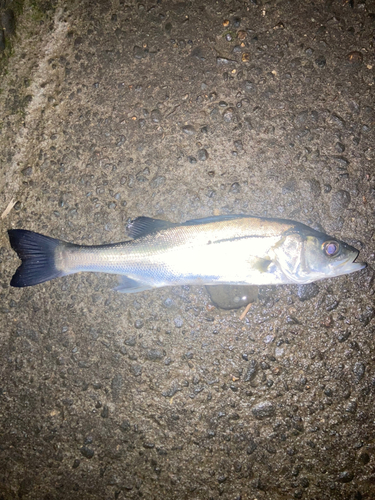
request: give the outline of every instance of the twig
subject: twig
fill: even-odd
[[[249,311],[252,305],[252,303],[249,303],[246,307],[242,314],[241,313],[240,320],[243,320]]]
[[[16,201],[12,198],[5,210],[3,212],[1,216],[1,219],[4,219],[10,212],[16,203]]]

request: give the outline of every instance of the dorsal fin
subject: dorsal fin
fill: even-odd
[[[127,227],[127,233],[129,237],[135,239],[163,230],[178,226],[178,224],[172,223],[167,221],[141,216],[131,221]]]
[[[248,218],[252,216],[241,214],[228,214],[226,215],[214,216],[198,219],[193,219],[180,224],[162,220],[141,216],[130,222],[126,229],[129,237],[135,239],[164,230],[179,226],[187,226],[200,225],[223,221],[228,220],[232,220],[242,218]]]
[[[212,223],[243,218],[251,218],[251,216],[242,214],[226,214],[228,215],[210,216],[205,218],[195,219],[190,220],[185,222],[180,225],[182,226],[188,226],[206,224]]]

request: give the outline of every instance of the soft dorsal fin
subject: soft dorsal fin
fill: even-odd
[[[127,233],[129,237],[135,239],[163,230],[178,226],[178,224],[172,223],[167,221],[141,216],[131,221],[127,228]]]
[[[206,224],[212,223],[243,218],[251,218],[251,216],[242,214],[226,214],[228,215],[210,216],[205,218],[197,219],[193,219],[185,222],[180,225],[182,226],[188,226]]]

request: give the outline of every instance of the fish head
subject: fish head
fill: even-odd
[[[334,277],[355,272],[360,270],[366,267],[366,263],[356,262],[359,252],[357,249],[344,242],[308,228],[304,229],[293,231],[286,235],[283,242],[280,246],[283,250],[278,253],[278,263],[284,274],[293,282],[302,284],[308,283],[326,278]]]

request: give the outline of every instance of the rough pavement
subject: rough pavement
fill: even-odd
[[[136,1],[1,1],[0,59],[0,213],[10,207],[1,222],[0,245],[0,499],[46,500],[87,499],[332,499],[375,499],[374,235],[375,191],[374,27],[375,3],[371,0],[208,2]],[[243,321],[240,310],[226,311],[213,307],[204,288],[176,287],[127,296],[111,291],[116,278],[91,274],[67,277],[29,289],[11,289],[8,284],[18,262],[5,234],[7,228],[25,228],[78,243],[92,244],[124,240],[126,220],[145,215],[179,221],[228,212],[289,218],[323,229],[357,247],[370,266],[358,273],[305,286],[265,287]]]

